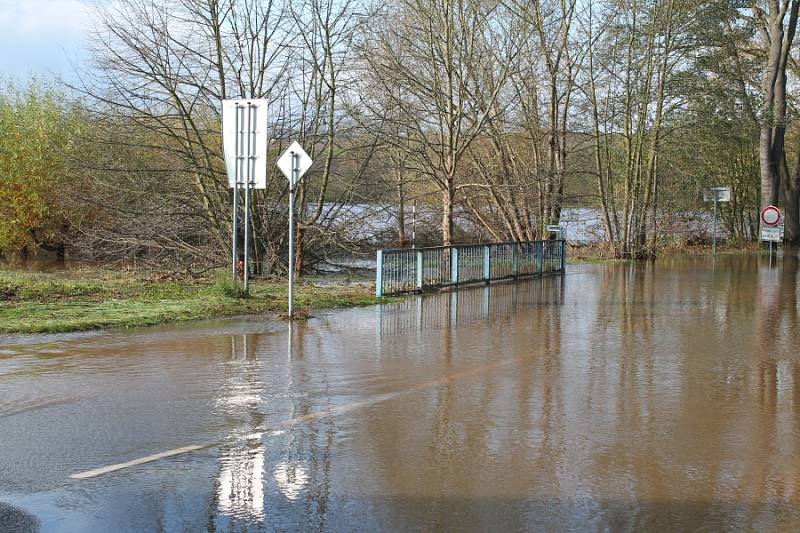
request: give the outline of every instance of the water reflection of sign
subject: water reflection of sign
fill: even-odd
[[[217,478],[217,494],[218,508],[221,513],[230,516],[254,519],[262,519],[264,515],[263,479],[265,458],[263,446],[250,447],[246,445],[226,450],[221,460],[221,468]]]
[[[274,477],[280,491],[288,500],[294,500],[298,498],[308,482],[309,477],[305,469],[301,464],[282,462],[275,466]]]

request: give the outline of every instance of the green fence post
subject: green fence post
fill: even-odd
[[[491,278],[490,251],[490,245],[483,245],[483,257],[482,266],[483,264],[482,274],[484,283],[489,283]]]
[[[519,267],[519,243],[512,243],[512,275],[515,280],[518,277]]]
[[[451,285],[458,285],[458,270],[459,272],[458,263],[458,249],[455,247],[450,247],[450,257],[451,279]]]
[[[419,250],[416,253],[416,280],[417,290],[422,291],[424,283],[423,257],[423,252]]]
[[[383,297],[383,290],[382,286],[383,278],[383,251],[378,249],[377,254],[376,277],[376,297]]]
[[[544,245],[544,241],[537,241],[535,248],[535,255],[536,273],[540,275],[543,273],[543,263]]]

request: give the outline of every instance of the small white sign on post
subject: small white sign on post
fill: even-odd
[[[717,225],[717,204],[720,202],[730,202],[731,198],[731,187],[713,187],[704,191],[704,202],[713,202],[712,235],[712,255],[716,257]]]
[[[288,179],[292,188],[294,188],[299,180],[306,172],[313,162],[311,158],[297,141],[293,141],[287,149],[281,155],[276,162],[277,166]],[[296,169],[292,166],[296,159]],[[296,176],[293,170],[296,170]]]
[[[731,187],[713,187],[704,191],[704,201],[707,202],[731,202]]]
[[[761,228],[761,241],[769,242],[769,263],[771,268],[772,264],[773,246],[773,242],[782,242],[784,235],[784,221],[783,214],[778,207],[772,205],[768,205],[760,212]]]
[[[294,264],[294,195],[295,189],[300,179],[314,162],[297,141],[293,141],[277,160],[276,164],[289,181],[289,247],[288,270],[289,287],[288,302],[288,313],[290,321],[293,317],[293,286]]]
[[[761,231],[761,240],[767,242],[782,242],[783,238],[783,225],[769,227],[771,226],[762,226]]]
[[[558,225],[547,225],[546,229],[548,233],[556,233],[558,237],[556,238],[560,239],[563,239],[565,234],[564,228],[562,226]]]

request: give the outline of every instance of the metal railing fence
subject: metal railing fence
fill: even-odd
[[[552,273],[564,273],[566,250],[564,240],[542,240],[538,241],[491,243],[442,247],[378,250],[377,255],[376,296],[423,291],[427,289],[466,284],[534,276]]]

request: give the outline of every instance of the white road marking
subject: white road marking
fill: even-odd
[[[182,454],[199,450],[208,447],[208,445],[191,445],[136,459],[122,463],[107,466],[74,474],[70,476],[73,479],[84,479],[91,478],[117,471],[127,468]]]
[[[380,394],[371,398],[361,401],[332,407],[328,409],[300,416],[285,421],[278,426],[290,428],[300,424],[311,422],[324,418],[341,414],[425,389],[438,386],[498,368],[512,364],[516,361],[512,359],[499,361],[478,367],[474,367],[433,380],[421,383],[401,391]],[[218,444],[206,444],[204,445],[194,445],[182,447],[126,462],[77,473],[69,477],[73,479],[88,479],[158,460],[215,446]],[[261,438],[264,432],[259,432],[239,437],[244,440]],[[281,429],[271,431],[270,436],[278,436],[286,432]]]

